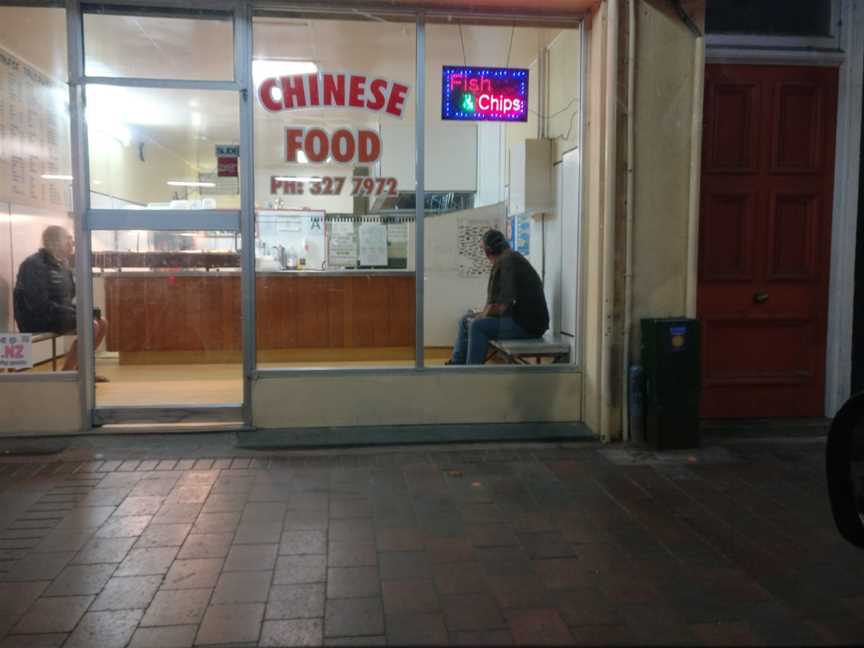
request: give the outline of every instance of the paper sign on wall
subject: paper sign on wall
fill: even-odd
[[[32,334],[28,333],[0,333],[0,368],[5,369],[24,369],[33,367],[32,350]]]
[[[387,243],[387,234],[385,225],[378,223],[362,223],[359,228],[359,253],[361,266],[388,266]]]
[[[514,230],[514,248],[521,254],[526,257],[530,255],[531,223],[531,219],[529,216],[521,215],[515,217]]]
[[[333,267],[339,267],[352,266],[356,265],[357,260],[356,241],[354,231],[354,223],[346,218],[329,222],[329,233],[328,264]]]

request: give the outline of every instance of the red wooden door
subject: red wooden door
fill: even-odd
[[[700,230],[698,310],[703,327],[702,356],[703,394],[701,412],[703,417],[821,416],[824,412],[824,387],[830,234],[833,184],[837,74],[834,68],[730,65],[706,66]]]

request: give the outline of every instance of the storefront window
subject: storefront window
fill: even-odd
[[[92,203],[93,208],[205,209],[239,209],[240,205],[237,153],[239,138],[239,107],[236,92],[129,88],[103,85],[88,85],[86,90]]]
[[[63,9],[48,8],[0,7],[0,337],[8,340],[23,331],[39,334],[31,346],[32,372],[74,370],[77,365],[69,353],[75,340],[74,287],[69,242],[64,233],[74,232],[71,202],[71,172],[66,53],[66,15]],[[49,275],[61,281],[49,292],[43,279]],[[6,355],[4,342],[0,355]]]
[[[415,345],[415,287],[413,248],[415,24],[373,20],[328,20],[261,17],[254,21],[255,151],[257,357],[260,368],[316,366],[413,366]]]
[[[432,24],[427,26],[425,167],[425,343],[427,364],[493,364],[505,362],[570,362],[576,330],[576,283],[578,279],[578,178],[577,165],[579,98],[579,30]],[[531,348],[536,354],[503,355],[486,342],[496,338],[544,339]],[[495,230],[488,242],[498,238],[487,257],[484,235]],[[494,260],[499,257],[495,281],[489,282]]]
[[[121,16],[116,7],[92,5],[88,7],[84,17],[85,47],[85,73],[92,77],[131,77],[169,79],[230,80],[234,78],[233,30],[230,14],[202,11],[191,13],[184,10],[184,17],[173,16],[164,9],[152,10],[123,7]]]

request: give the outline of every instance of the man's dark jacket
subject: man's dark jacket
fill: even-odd
[[[76,329],[75,288],[73,275],[70,269],[59,261],[45,249],[41,249],[22,262],[17,277],[14,293],[14,314],[20,332],[51,332],[62,334],[72,332]]]

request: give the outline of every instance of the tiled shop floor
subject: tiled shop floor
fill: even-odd
[[[501,444],[262,453],[190,445],[188,438],[154,445],[128,438],[123,442],[96,439],[53,455],[0,456],[0,646],[176,647],[218,644],[237,646],[454,644],[707,645],[859,643],[864,634],[864,554],[845,543],[833,529],[822,472],[824,444],[817,439],[730,442],[694,453],[657,454],[595,444]]]

